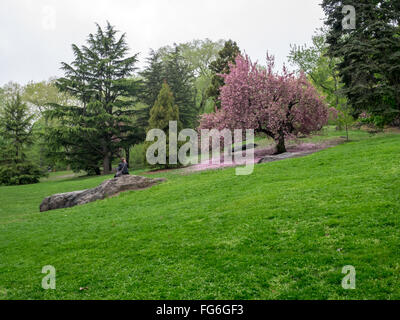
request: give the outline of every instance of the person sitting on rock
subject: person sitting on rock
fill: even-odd
[[[121,158],[121,162],[119,164],[117,168],[117,171],[114,177],[119,177],[123,175],[129,175],[128,166],[127,162],[125,158]]]

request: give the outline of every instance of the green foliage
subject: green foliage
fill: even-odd
[[[220,74],[229,74],[229,63],[234,64],[237,57],[241,52],[236,42],[229,40],[225,42],[223,49],[218,52],[218,57],[215,61],[211,62],[209,68],[212,74],[211,84],[207,91],[207,96],[212,98],[217,107],[220,108],[221,104],[219,100],[220,92],[220,88],[224,85],[224,81]]]
[[[156,51],[151,48],[149,55],[147,59],[147,65],[145,69],[140,73],[144,80],[143,94],[142,99],[149,107],[147,111],[147,121],[148,121],[150,109],[154,104],[157,99],[159,93],[161,89],[163,81],[165,80],[165,74],[164,65],[160,51]]]
[[[198,109],[196,106],[196,93],[194,83],[195,80],[192,68],[181,54],[180,47],[175,44],[174,48],[165,47],[156,52],[152,50],[148,59],[148,65],[142,74],[144,81],[144,100],[149,107],[147,113],[154,104],[161,89],[163,81],[166,81],[169,85],[173,94],[175,102],[179,109],[180,119],[185,128],[193,128],[197,126],[197,121]],[[142,119],[146,119],[146,114],[143,114]]]
[[[147,164],[146,157],[146,147],[149,146],[145,143],[141,143],[133,146],[130,150],[130,160],[129,165],[130,163],[130,169],[136,170],[138,169],[142,169],[146,168]]]
[[[350,107],[346,104],[347,105],[342,106],[338,113],[336,122],[337,128],[338,130],[342,130],[345,129],[346,133],[346,140],[349,141],[349,127],[354,123],[354,119],[352,115],[351,116],[351,111]]]
[[[383,116],[385,115],[369,115],[371,116],[359,119],[359,122],[362,124],[370,125],[374,127],[379,129],[383,129],[384,128],[386,124],[391,123],[393,120],[391,116],[390,118]]]
[[[178,106],[174,102],[174,97],[168,84],[164,82],[158,96],[156,101],[153,107],[150,111],[149,130],[154,128],[159,129],[164,131],[168,131],[169,127],[169,121],[179,121],[179,110]]]
[[[49,128],[46,135],[53,157],[63,159],[76,171],[84,170],[90,172],[100,173],[99,165],[103,165],[103,173],[110,172],[113,159],[119,156],[120,150],[136,143],[140,138],[140,130],[134,123],[135,108],[140,90],[140,81],[130,78],[134,70],[138,55],[127,56],[129,50],[124,34],[117,38],[117,31],[108,23],[104,31],[98,24],[96,34],[90,34],[87,41],[87,46],[72,46],[75,58],[71,65],[62,63],[65,76],[57,80],[57,85],[60,90],[74,97],[79,103],[64,106],[53,103],[46,113],[49,119],[58,119],[59,123]]]
[[[347,100],[340,91],[343,87],[337,67],[337,66],[341,59],[327,56],[328,44],[326,43],[327,29],[319,29],[312,38],[312,47],[293,45],[291,45],[291,50],[288,57],[290,62],[297,67],[299,72],[305,72],[307,76],[312,83],[326,98],[327,103],[331,106],[339,110],[346,102]]]
[[[26,85],[23,90],[22,99],[30,105],[32,106],[32,108],[38,116],[42,116],[43,112],[48,108],[50,103],[62,105],[68,105],[69,103],[73,103],[73,97],[66,92],[62,92],[57,88],[56,84],[56,80],[48,80],[50,81],[35,82],[31,82]]]
[[[213,101],[207,95],[207,91],[211,84],[213,73],[210,69],[210,65],[218,58],[218,53],[224,48],[224,41],[221,40],[214,42],[209,39],[203,40],[195,40],[185,43],[179,45],[180,50],[183,57],[188,63],[195,76],[196,100],[196,105],[200,113],[204,113],[210,105],[214,105]]]
[[[24,161],[26,157],[25,152],[26,146],[32,143],[32,129],[33,115],[29,114],[29,110],[26,104],[22,102],[21,96],[19,92],[17,92],[11,96],[7,97],[6,103],[0,115],[0,128],[2,137],[7,143],[7,148],[0,151],[3,153],[3,161],[11,161],[15,162]]]
[[[399,1],[383,1],[369,0],[361,1],[349,0],[344,4],[354,6],[356,13],[356,28],[352,30],[343,30],[342,21],[344,16],[342,12],[343,1],[337,0],[323,0],[322,7],[326,15],[325,23],[329,28],[327,42],[329,46],[328,53],[330,57],[340,59],[337,68],[344,84],[343,92],[352,106],[358,114],[367,111],[373,114],[384,116],[391,114],[393,119],[399,115],[400,111],[400,30],[399,24],[400,18]]]
[[[175,103],[179,109],[179,118],[184,128],[194,128],[198,125],[196,121],[198,113],[196,106],[195,98],[194,75],[190,67],[181,54],[178,46],[175,46],[174,50],[166,56],[165,64],[166,80],[173,94]]]
[[[32,144],[32,129],[33,115],[29,113],[29,109],[26,104],[22,101],[21,97],[20,90],[16,88],[16,91],[8,93],[4,100],[5,104],[0,113],[0,184],[12,185],[15,184],[22,184],[37,183],[43,174],[37,165],[30,162],[26,155],[27,147]]]
[[[163,131],[166,135],[166,141],[167,145],[166,152],[166,165],[158,164],[154,167],[161,168],[169,168],[177,166],[169,163],[169,128],[170,130],[169,121],[178,121],[178,132],[182,127],[180,120],[180,115],[178,106],[175,103],[173,94],[168,84],[164,82],[161,89],[157,99],[153,107],[150,111],[149,127],[148,130],[154,129],[158,129]],[[153,143],[147,143],[147,147]]]
[[[45,176],[44,172],[35,164],[30,162],[28,159],[23,162],[7,162],[5,165],[4,163],[0,165],[0,185],[19,185],[39,183],[41,177]]]

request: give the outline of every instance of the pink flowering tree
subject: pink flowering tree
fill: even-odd
[[[328,113],[327,107],[315,88],[311,84],[304,74],[297,76],[289,71],[284,67],[281,74],[274,72],[274,58],[267,55],[267,67],[263,68],[256,63],[252,63],[248,57],[239,55],[236,60],[236,65],[230,65],[231,74],[221,75],[225,79],[225,84],[221,89],[221,109],[212,114],[203,115],[200,122],[200,129],[221,129],[225,128],[234,129],[253,129],[257,132],[263,132],[276,141],[276,153],[286,152],[285,139],[301,134],[307,134],[321,129],[327,123]]]

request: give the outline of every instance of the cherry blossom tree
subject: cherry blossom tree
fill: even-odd
[[[226,83],[221,89],[220,99],[221,103],[221,109],[212,114],[203,115],[200,121],[200,129],[253,129],[257,132],[263,132],[276,141],[276,153],[286,153],[285,139],[301,134],[309,134],[314,131],[320,130],[327,123],[328,113],[327,107],[323,99],[303,74],[297,76],[289,71],[284,67],[281,73],[275,73],[274,68],[274,58],[267,54],[267,67],[262,67],[256,63],[252,63],[248,56],[239,55],[236,60],[236,65],[232,64],[230,74],[222,75]]]

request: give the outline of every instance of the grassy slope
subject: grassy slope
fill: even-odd
[[[185,176],[168,174],[168,182],[146,190],[123,193],[117,197],[74,208],[42,213],[36,213],[39,204],[44,195],[95,186],[106,177],[43,182],[38,186],[0,187],[0,299],[44,299],[49,298],[90,299],[99,298],[122,299],[322,299],[370,298],[400,299],[400,240],[398,232],[400,224],[400,137],[396,134],[346,144],[302,158],[285,160],[256,166],[254,174],[247,176],[235,176],[233,169],[204,172]],[[344,291],[340,284],[342,267],[349,264],[355,266],[357,271],[357,290]],[[57,290],[41,290],[42,266],[50,264],[57,268]],[[79,287],[89,287],[81,292]]]

